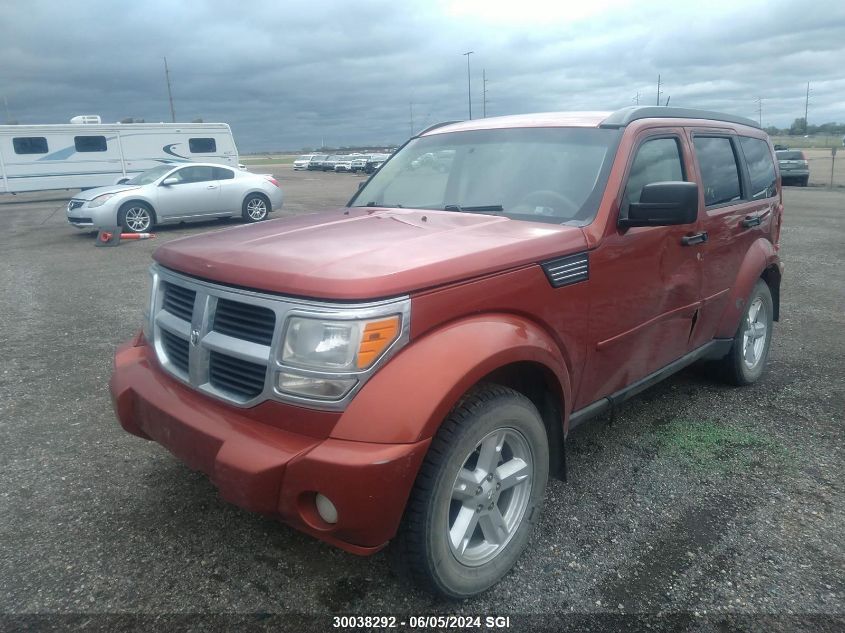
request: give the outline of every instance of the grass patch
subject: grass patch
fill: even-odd
[[[746,468],[754,462],[770,457],[783,457],[786,453],[785,449],[767,437],[750,431],[734,428],[713,420],[695,421],[677,418],[657,431],[658,443],[658,451],[660,455],[675,458],[696,469],[709,470],[731,470],[735,468]]]

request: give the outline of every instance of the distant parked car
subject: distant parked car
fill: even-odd
[[[781,177],[781,181],[784,185],[788,182],[795,182],[801,186],[807,186],[809,178],[809,165],[805,155],[802,151],[794,150],[782,150],[776,151]]]
[[[293,163],[294,170],[304,170],[308,168],[311,161],[315,155],[313,154],[307,154],[298,157]]]
[[[344,155],[331,155],[322,161],[322,171],[334,171],[335,166],[338,161],[344,159]]]
[[[370,159],[372,155],[360,155],[353,160],[351,166],[351,171],[356,173],[365,171],[367,163]]]
[[[322,163],[330,156],[325,154],[317,154],[312,157],[309,162],[307,166],[307,170],[322,170]]]
[[[120,225],[124,231],[138,233],[148,232],[156,224],[227,217],[241,215],[246,222],[263,221],[271,211],[279,209],[283,202],[283,194],[279,184],[272,176],[251,173],[207,163],[191,163],[187,165],[164,165],[141,173],[121,185],[94,188],[79,192],[67,205],[67,218],[70,224],[81,229],[99,229]]]
[[[353,162],[359,159],[361,157],[358,155],[344,155],[337,160],[334,165],[334,172],[353,172]]]

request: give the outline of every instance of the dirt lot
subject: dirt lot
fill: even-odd
[[[0,564],[0,613],[258,614],[271,623],[275,613],[320,614],[321,629],[332,629],[329,613],[387,613],[544,614],[534,625],[606,624],[614,613],[672,614],[680,628],[707,630],[733,617],[749,625],[767,621],[766,630],[795,630],[790,616],[817,616],[809,630],[835,630],[845,618],[845,487],[843,416],[845,405],[845,191],[789,188],[782,254],[786,264],[781,322],[776,326],[769,371],[760,383],[747,389],[730,389],[689,370],[629,401],[612,423],[602,419],[574,432],[569,445],[570,481],[550,483],[545,514],[529,550],[506,580],[476,600],[456,604],[437,601],[399,583],[388,571],[385,554],[357,559],[266,518],[246,513],[220,500],[208,479],[187,469],[160,446],[125,434],[114,420],[106,388],[114,347],[138,329],[145,298],[145,277],[152,250],[165,241],[226,226],[218,222],[161,229],[156,240],[95,249],[92,236],[66,225],[63,194],[0,198]],[[297,213],[346,201],[360,178],[349,175],[295,173],[288,167],[270,167],[281,179],[287,198],[284,213]],[[62,630],[67,620],[41,620]],[[12,628],[7,615],[0,628]]]

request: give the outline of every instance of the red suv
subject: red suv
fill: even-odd
[[[409,141],[340,209],[172,241],[155,251],[148,317],[141,332],[117,351],[110,385],[119,421],[128,432],[157,442],[211,478],[227,501],[271,516],[356,554],[374,553],[390,541],[398,568],[429,589],[452,598],[474,595],[500,580],[525,548],[542,505],[548,476],[564,476],[566,438],[571,429],[695,361],[710,360],[731,384],[749,385],[763,372],[779,307],[779,238],[783,206],[773,149],[765,133],[750,120],[709,112],[663,107],[634,107],[611,113],[557,113],[494,118],[433,126]]]

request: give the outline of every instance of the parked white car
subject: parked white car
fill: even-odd
[[[311,154],[299,156],[293,163],[294,170],[304,170],[308,169],[311,160],[317,155]]]
[[[340,157],[335,161],[334,166],[334,172],[352,172],[352,162],[358,157],[351,155],[345,155]]]
[[[121,226],[125,232],[145,233],[157,224],[237,216],[242,216],[246,222],[257,222],[265,219],[270,212],[279,209],[283,202],[283,194],[278,182],[270,175],[255,174],[213,164],[191,163],[177,166],[169,165],[154,168],[137,175],[124,184],[81,191],[67,204],[67,218],[70,224],[81,229],[100,229],[106,227]]]

